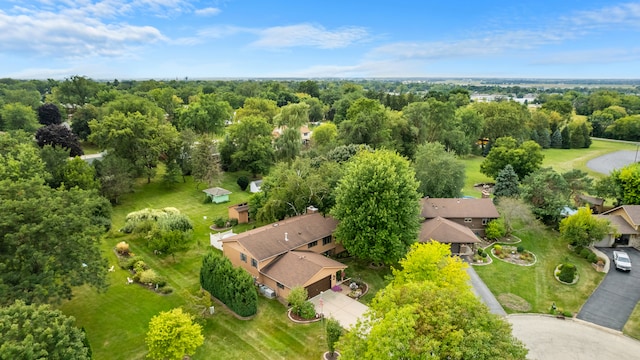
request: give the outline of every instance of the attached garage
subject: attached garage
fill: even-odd
[[[309,298],[315,297],[315,296],[320,294],[322,292],[330,289],[331,287],[331,277],[330,275],[310,285],[305,288],[307,290]]]

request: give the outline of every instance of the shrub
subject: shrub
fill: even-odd
[[[236,226],[238,223],[238,219],[234,218],[230,219],[229,220],[229,225],[232,226]]]
[[[249,179],[245,176],[241,176],[237,179],[237,183],[241,190],[244,191],[245,191],[249,184]]]
[[[214,222],[216,227],[220,228],[224,228],[226,225],[226,220],[221,217],[220,217],[216,219],[215,220]]]
[[[173,292],[173,288],[169,286],[167,286],[159,288],[159,292],[163,294],[169,294]]]
[[[490,239],[497,239],[506,236],[506,227],[503,219],[499,218],[491,221],[486,225],[485,231],[486,237]]]
[[[306,289],[300,286],[295,286],[297,287],[292,288],[287,298],[287,302],[291,305],[293,313],[300,316],[303,304],[305,303],[308,297],[308,294]]]
[[[484,261],[484,257],[480,255],[476,254],[475,256],[474,254],[473,260],[476,262],[482,262]]]
[[[140,259],[133,264],[133,270],[137,273],[141,273],[149,268],[146,264],[142,259]]]
[[[598,260],[598,258],[596,254],[592,252],[591,252],[588,257],[588,261],[592,263],[596,263]]]
[[[332,318],[328,318],[326,324],[326,329],[325,327],[327,343],[329,352],[333,355],[335,349],[335,345],[343,333],[343,329],[338,321]]]
[[[203,200],[203,204],[207,204],[212,203],[213,200],[212,199],[209,195],[205,194]]]
[[[159,275],[152,269],[148,269],[141,272],[138,280],[140,283],[147,284],[151,283],[153,284],[157,283],[160,279]]]
[[[306,319],[311,319],[315,318],[316,314],[315,308],[313,304],[309,301],[304,301],[300,306],[298,315],[303,318]]]
[[[568,263],[564,263],[566,264],[562,264],[558,278],[563,282],[567,283],[571,283],[574,281],[576,273],[576,269],[575,265]]]
[[[562,311],[563,316],[568,317],[573,317],[573,313],[570,311],[564,310],[566,311]]]
[[[129,248],[129,244],[123,241],[120,241],[116,246],[116,250],[118,254],[123,255],[128,255],[130,250]]]
[[[502,251],[502,245],[501,245],[498,244],[494,246],[494,250],[498,251]]]
[[[523,254],[525,250],[523,246],[518,246],[517,248],[517,252],[522,254],[522,252]]]
[[[128,258],[121,262],[121,266],[124,270],[125,269],[133,270],[135,265],[138,261],[142,261],[144,260],[140,257],[136,256],[132,256]]]
[[[193,225],[190,219],[187,215],[178,213],[176,214],[168,214],[165,216],[159,218],[157,222],[160,228],[164,231],[171,231],[176,230],[185,232],[193,229]]]
[[[582,257],[586,259],[587,259],[592,252],[587,248],[582,248],[582,249],[579,254]]]

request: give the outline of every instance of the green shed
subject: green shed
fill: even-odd
[[[230,201],[229,200],[229,196],[232,192],[222,188],[218,187],[215,187],[203,190],[211,200],[212,202],[217,204]]]

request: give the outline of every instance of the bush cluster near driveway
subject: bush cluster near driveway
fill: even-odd
[[[519,245],[539,255],[536,265],[525,267],[498,261],[494,261],[491,265],[475,267],[476,271],[496,296],[503,294],[514,294],[524,299],[531,304],[531,312],[546,313],[554,301],[558,307],[573,312],[577,312],[604,277],[604,274],[596,272],[588,261],[580,257],[568,249],[568,243],[560,238],[558,232],[547,230],[533,230],[522,224],[517,224],[514,233],[523,240]],[[576,265],[576,269],[580,277],[580,281],[575,285],[567,287],[554,279],[554,270],[558,264],[570,262]],[[506,312],[516,312],[507,308]]]

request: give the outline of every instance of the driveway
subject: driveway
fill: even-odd
[[[501,305],[486,285],[478,275],[472,265],[469,264],[466,270],[470,278],[471,288],[474,293],[482,302],[486,304],[489,309],[491,313],[498,315],[505,316],[507,315],[505,311]]]
[[[578,314],[577,318],[612,329],[621,331],[624,326],[638,301],[640,301],[640,252],[632,248],[623,248],[629,255],[631,259],[633,268],[631,272],[627,273],[616,270],[612,260],[610,269],[606,276],[599,286],[589,298]],[[612,259],[613,248],[597,248]]]
[[[640,342],[625,336],[617,332],[578,320],[562,320],[544,315],[508,315],[507,319],[512,325],[513,335],[524,343],[529,350],[527,359],[536,360],[578,360],[587,359],[610,360],[637,359],[640,352]]]
[[[335,292],[331,290],[328,290],[324,292],[310,299],[310,300],[315,306],[317,313],[322,313],[327,317],[331,317],[337,320],[343,328],[347,329],[356,324],[357,320],[368,310],[369,307],[349,297],[345,294],[341,292]]]
[[[634,151],[624,150],[611,153],[595,158],[587,162],[587,167],[594,171],[602,173],[608,175],[612,170],[621,168],[637,161],[638,154]]]

